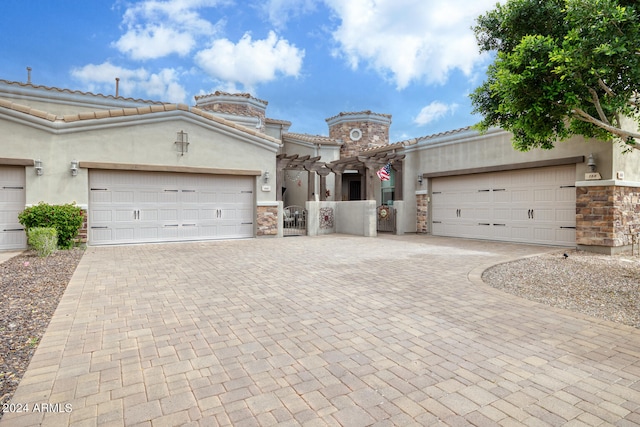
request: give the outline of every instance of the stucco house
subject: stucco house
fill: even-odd
[[[481,134],[469,128],[394,142],[388,141],[392,116],[368,111],[340,113],[327,119],[328,136],[289,133],[291,122],[266,116],[268,102],[245,94],[215,93],[196,97],[194,106],[110,96],[0,80],[0,250],[26,248],[25,234],[16,216],[25,207],[44,201],[57,204],[75,202],[85,210],[87,221],[82,233],[89,245],[284,236],[287,225],[300,222],[291,217],[290,205],[305,210],[304,231],[310,235],[335,232],[375,236],[380,229],[397,233],[429,233],[438,235],[575,247],[612,254],[630,248],[631,235],[640,223],[640,153],[624,153],[616,144],[572,138],[549,151],[516,152],[511,146],[510,133],[497,129]],[[391,179],[381,182],[375,172],[389,163]]]

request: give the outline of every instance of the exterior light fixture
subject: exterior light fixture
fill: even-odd
[[[423,183],[423,178],[422,174],[418,174],[418,176],[417,180],[419,185],[422,185]]]
[[[78,174],[78,161],[76,160],[72,160],[70,166],[70,171],[72,176],[77,176]]]
[[[43,163],[40,159],[36,160],[35,159],[34,166],[36,174],[36,175],[40,176],[43,175]]]
[[[591,155],[590,153],[587,164],[590,172],[595,172],[596,170],[596,163],[592,153]]]
[[[270,175],[269,171],[265,171],[263,175],[263,180],[265,184],[269,182],[270,176]]]
[[[188,133],[181,130],[181,131],[177,132],[177,138],[175,142],[176,147],[178,152],[183,156],[188,150],[189,143],[188,140]]]

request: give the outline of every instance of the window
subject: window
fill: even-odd
[[[395,198],[395,170],[391,167],[390,174],[390,181],[381,181],[381,205],[392,205]]]

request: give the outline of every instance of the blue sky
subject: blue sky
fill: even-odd
[[[4,43],[0,46],[1,80],[27,82],[27,66],[32,67],[32,83],[104,94],[115,94],[115,77],[120,77],[120,96],[195,105],[194,96],[222,90],[228,92],[247,92],[268,102],[267,117],[292,121],[291,132],[328,135],[325,119],[344,111],[370,111],[392,115],[391,142],[432,134],[475,124],[480,118],[472,115],[468,94],[483,81],[491,57],[480,55],[471,29],[476,17],[495,6],[496,0],[147,0],[134,1],[114,0],[3,0],[0,21]]]

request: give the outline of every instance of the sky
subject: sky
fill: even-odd
[[[293,122],[289,132],[328,135],[326,119],[342,112],[369,111],[392,115],[390,143],[470,126],[480,121],[480,116],[473,115],[469,95],[484,79],[491,57],[480,53],[471,28],[478,16],[495,7],[495,0],[76,0],[3,0],[0,16],[0,80],[27,82],[27,67],[31,67],[32,84],[111,95],[115,95],[115,78],[119,77],[119,93],[122,97],[195,105],[195,96],[216,92],[246,93],[268,102],[266,117]]]

